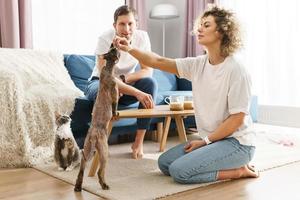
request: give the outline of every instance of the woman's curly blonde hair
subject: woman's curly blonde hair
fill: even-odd
[[[234,14],[234,13],[219,7],[215,6],[210,6],[212,7],[205,11],[202,15],[198,17],[194,24],[194,33],[197,33],[198,27],[202,19],[209,16],[213,16],[215,20],[217,27],[217,31],[222,35],[221,44],[221,55],[226,57],[227,56],[231,55],[235,52],[242,46],[242,42],[239,23],[238,22]]]

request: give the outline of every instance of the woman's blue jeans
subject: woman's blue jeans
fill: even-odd
[[[241,145],[237,139],[230,137],[210,144],[194,150],[189,153],[184,152],[184,147],[186,143],[178,145],[172,148],[161,155],[158,160],[158,164],[160,169],[165,175],[169,175],[177,182],[185,184],[198,183],[212,182],[217,180],[217,174],[219,170],[234,169],[239,168],[249,163],[253,157],[255,151],[255,147],[251,146]]]
[[[155,79],[151,77],[147,77],[139,80],[132,84],[131,86],[136,88],[148,94],[152,95],[153,100],[155,101],[157,94],[158,87]],[[85,91],[85,96],[90,100],[94,102],[97,96],[99,85],[99,79],[90,80]],[[118,103],[127,106],[137,102],[138,101],[134,96],[124,95],[120,98]],[[151,119],[152,118],[141,118],[137,119],[137,128],[140,130],[148,129],[150,125]],[[140,102],[138,109],[143,108],[143,106]]]

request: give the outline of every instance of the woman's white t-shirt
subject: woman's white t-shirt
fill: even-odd
[[[254,138],[255,132],[251,129],[252,121],[249,112],[251,93],[251,82],[250,77],[245,69],[233,56],[229,56],[221,63],[217,65],[212,65],[209,63],[207,55],[203,55],[192,58],[181,58],[176,60],[177,69],[180,77],[188,79],[192,82],[192,88],[194,104],[196,124],[201,137],[205,137],[217,129],[218,126],[232,114],[234,114],[242,112],[246,114],[243,125],[235,132],[228,137],[234,137],[239,140],[240,143],[246,145],[254,145]]]
[[[128,53],[123,51],[120,51],[120,57],[119,61],[116,65],[115,70],[115,75],[118,76],[122,74],[124,74],[133,73],[138,63],[138,60],[136,59]],[[115,36],[115,30],[113,29],[109,29],[109,30],[105,32],[100,36],[99,35],[97,46],[95,51],[95,55],[102,55],[108,52],[109,49],[112,43],[112,41]],[[147,32],[140,30],[135,30],[134,34],[132,36],[131,46],[134,47],[138,48],[145,51],[151,51],[151,46],[149,37],[147,33]],[[99,74],[98,69],[95,65],[91,77],[95,76],[99,78]],[[96,66],[97,64],[99,62],[96,62]]]

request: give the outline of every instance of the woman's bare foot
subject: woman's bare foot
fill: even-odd
[[[244,178],[257,178],[259,177],[259,173],[257,169],[256,170],[254,166],[246,165],[240,168],[236,169],[223,170],[219,171],[217,178],[217,180],[235,179]]]
[[[133,143],[131,147],[132,151],[132,155],[133,159],[141,159],[143,156],[143,145],[136,145],[134,142],[134,145]]]
[[[239,169],[238,169],[240,173],[240,177],[243,178],[258,178],[259,176],[260,175],[258,170],[253,166],[249,165],[245,165],[245,166]]]

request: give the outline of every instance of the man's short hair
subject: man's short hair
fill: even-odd
[[[127,14],[132,13],[135,19],[137,20],[137,14],[135,9],[130,7],[126,5],[122,5],[124,6],[121,6],[115,10],[114,17],[114,23],[116,23],[119,16],[125,15],[129,15]]]

